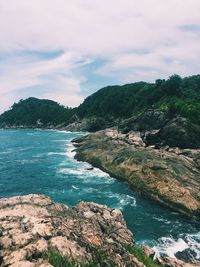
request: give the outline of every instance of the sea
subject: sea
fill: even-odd
[[[65,204],[72,207],[82,201],[94,202],[105,205],[111,208],[117,208],[121,210],[126,221],[127,225],[132,232],[135,240],[138,245],[147,244],[155,250],[157,255],[161,254],[164,255],[200,262],[200,224],[151,200],[150,200],[131,190],[128,184],[111,177],[106,173],[96,168],[91,169],[91,165],[85,162],[80,162],[74,159],[75,154],[74,147],[71,140],[86,134],[81,132],[73,133],[64,131],[31,129],[0,129],[0,196],[1,198],[34,193],[37,194],[46,194],[54,200]]]

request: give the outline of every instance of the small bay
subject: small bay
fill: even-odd
[[[143,197],[138,193],[133,192],[130,188],[127,183],[116,180],[100,170],[92,167],[87,163],[79,162],[74,159],[74,148],[71,142],[72,139],[84,134],[82,133],[71,133],[49,130],[27,130],[0,130],[0,197],[9,197],[19,195],[24,195],[32,193],[48,195],[56,201],[69,205],[75,205],[81,201],[91,201],[107,205],[112,208],[119,208],[123,213],[129,228],[133,232],[135,240],[140,244],[145,242],[152,246],[159,252],[164,253],[172,257],[179,251],[186,249],[189,257],[193,257],[200,261],[200,234],[199,225],[195,222],[150,200]]]

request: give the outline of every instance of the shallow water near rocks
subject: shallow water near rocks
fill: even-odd
[[[133,192],[126,183],[117,180],[111,177],[107,174],[96,168],[89,170],[91,166],[86,163],[76,161],[74,158],[73,146],[71,142],[72,139],[83,135],[83,133],[70,133],[58,131],[44,130],[0,130],[0,197],[8,197],[18,195],[23,195],[33,193],[42,194],[46,194],[56,201],[64,203],[68,205],[75,205],[81,201],[91,201],[107,205],[112,208],[119,208],[123,213],[129,228],[134,234],[134,238],[138,244],[146,243],[152,246],[159,253],[163,253],[168,255],[174,257],[177,252],[184,258],[194,258],[200,262],[200,226],[179,214],[168,209],[154,202],[144,198],[138,193]]]

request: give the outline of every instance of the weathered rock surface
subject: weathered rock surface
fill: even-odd
[[[127,134],[120,133],[115,130],[109,130],[102,131],[74,140],[76,148],[76,159],[86,161],[104,170],[114,176],[128,181],[132,188],[139,191],[155,200],[176,210],[193,217],[200,219],[200,150],[170,148],[156,149],[152,146],[145,147],[145,144],[140,136],[139,132],[130,132]]]
[[[55,203],[51,199],[44,195],[29,195],[25,196],[19,196],[10,198],[0,199],[0,266],[5,267],[9,266],[16,267],[49,267],[53,266],[45,256],[50,251],[57,251],[60,255],[68,257],[68,261],[73,260],[76,262],[76,266],[85,266],[89,261],[91,267],[95,262],[95,266],[104,267],[114,266],[125,267],[145,267],[146,265],[127,251],[127,246],[134,246],[134,242],[132,238],[132,233],[127,229],[126,224],[120,211],[116,209],[110,209],[105,206],[94,203],[90,203],[82,202],[78,205],[72,208],[62,204]],[[156,264],[151,266],[178,267],[196,267],[200,265],[196,264],[189,264],[178,260],[167,258],[159,258],[160,265]],[[152,250],[146,246],[144,252],[149,257],[154,254]]]
[[[25,196],[19,196],[0,200],[0,266],[25,267],[34,267],[39,266],[48,267],[52,266],[43,257],[44,253],[53,248],[57,250],[61,255],[65,255],[81,263],[96,259],[97,255],[103,253],[118,266],[145,266],[133,256],[128,253],[125,247],[134,245],[132,238],[132,233],[127,229],[126,224],[120,211],[116,209],[110,209],[105,206],[92,203],[88,203],[82,202],[78,205],[72,208],[64,205],[56,203],[46,196],[42,195],[29,195]],[[99,266],[111,266],[105,261],[105,265]]]
[[[187,148],[191,148],[195,149],[200,147],[200,131],[197,127],[197,126],[192,125],[187,119],[180,117],[176,117],[164,125],[158,132],[154,133],[150,133],[145,136],[146,143],[148,144],[152,144],[160,146],[168,145],[171,147]]]
[[[107,118],[107,119],[100,117],[92,117],[80,119],[77,116],[76,118],[73,122],[68,124],[64,129],[68,131],[85,131],[94,132],[103,129],[111,127],[117,124],[117,122],[111,117]]]
[[[147,111],[139,115],[122,121],[119,125],[119,129],[124,133],[128,133],[131,131],[135,131],[139,132],[144,142],[148,145],[155,145],[158,147],[162,147],[167,145],[171,147],[177,147],[185,149],[186,148],[190,148],[195,149],[200,148],[200,129],[199,125],[193,123],[187,119],[182,117],[173,115],[168,112],[159,111],[155,110],[147,110]]]
[[[141,132],[153,130],[157,129],[161,129],[169,120],[168,116],[166,112],[153,110],[149,110],[140,115],[132,117],[123,121],[119,124],[119,128],[123,130],[124,132],[137,131],[141,131]]]

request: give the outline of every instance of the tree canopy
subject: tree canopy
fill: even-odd
[[[43,125],[51,124],[56,125],[65,122],[67,122],[71,116],[72,112],[72,109],[68,108],[63,107],[65,106],[60,105],[56,102],[49,100],[42,100],[35,98],[31,97],[25,100],[20,100],[18,103],[14,103],[10,110],[7,111],[3,113],[0,117],[0,122],[2,123],[6,123],[12,125],[26,125],[28,126],[35,125],[38,123],[45,124]]]
[[[187,118],[194,123],[200,124],[200,75],[196,75],[184,78],[182,78],[178,75],[174,74],[168,80],[158,79],[154,83],[140,82],[118,86],[110,86],[103,88],[86,98],[80,106],[74,109],[62,106],[55,102],[50,100],[42,100],[31,97],[25,100],[21,100],[13,105],[10,110],[3,113],[0,117],[0,124],[5,123],[13,125],[33,125],[37,123],[38,119],[44,124],[50,124],[57,125],[63,123],[68,124],[75,118],[83,118],[96,117],[106,119],[104,120],[127,118],[141,113],[149,109],[155,109],[169,112],[173,116],[180,115]]]

